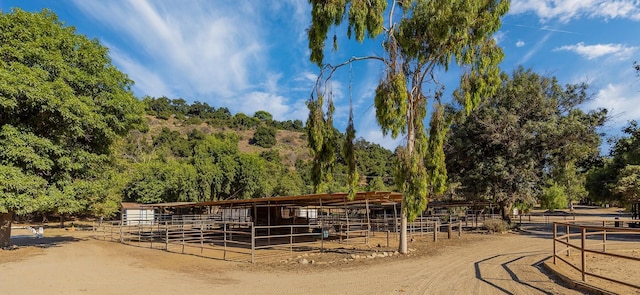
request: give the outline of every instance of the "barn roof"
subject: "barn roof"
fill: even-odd
[[[353,200],[348,200],[348,193],[309,194],[305,195],[268,197],[264,198],[240,199],[213,201],[194,203],[175,203],[149,204],[145,206],[160,208],[161,207],[173,207],[177,208],[184,207],[205,207],[209,206],[232,207],[270,205],[278,205],[301,206],[309,207],[310,206],[363,206],[367,203],[370,205],[392,205],[402,202],[402,194],[394,192],[358,192]]]

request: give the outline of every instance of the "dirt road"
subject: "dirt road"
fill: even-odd
[[[47,248],[24,247],[17,250],[0,252],[0,294],[254,294],[581,294],[576,291],[556,284],[534,265],[550,255],[551,243],[548,238],[523,234],[504,234],[500,235],[480,235],[468,237],[464,242],[449,245],[433,255],[397,258],[382,260],[371,263],[324,267],[316,265],[290,265],[282,271],[277,264],[253,266],[246,263],[232,263],[82,238],[61,241],[54,246]]]

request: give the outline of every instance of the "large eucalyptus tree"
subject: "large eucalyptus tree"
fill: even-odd
[[[397,189],[405,195],[402,202],[400,252],[407,253],[406,232],[407,221],[415,219],[426,207],[429,193],[443,192],[446,184],[446,172],[442,147],[447,127],[441,102],[445,86],[438,82],[435,74],[441,70],[447,71],[452,64],[462,67],[461,87],[465,90],[464,105],[467,111],[475,107],[483,96],[492,94],[499,83],[499,72],[498,65],[504,55],[492,37],[501,25],[500,19],[509,9],[509,0],[480,0],[476,1],[458,0],[445,1],[423,0],[310,0],[312,7],[312,21],[308,34],[311,61],[317,64],[321,70],[314,92],[308,102],[310,112],[307,124],[307,130],[314,163],[312,172],[316,190],[320,190],[322,182],[330,179],[336,144],[332,118],[334,110],[329,81],[335,71],[344,66],[360,60],[378,60],[384,65],[384,72],[375,91],[374,102],[377,120],[384,134],[396,138],[401,135],[406,137],[406,146],[399,151],[396,179]],[[340,64],[333,65],[324,63],[325,43],[330,28],[338,28],[347,19],[347,36],[361,42],[366,38],[381,40],[383,55],[354,57]],[[348,174],[351,196],[355,191],[357,176],[354,153],[350,152],[355,134],[352,115],[349,122],[344,150],[349,169]],[[424,123],[429,100],[435,103],[428,133]],[[333,35],[333,48],[337,49],[338,36]]]

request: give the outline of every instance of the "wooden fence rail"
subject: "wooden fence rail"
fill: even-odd
[[[607,248],[615,244],[619,248],[620,246],[625,247],[638,246],[637,238],[629,236],[635,236],[640,234],[639,229],[621,227],[621,223],[616,223],[617,227],[606,226],[608,221],[587,222],[581,221],[579,225],[577,222],[553,222],[553,263],[557,265],[557,261],[561,261],[572,268],[580,272],[582,281],[586,282],[588,276],[597,278],[638,289],[640,289],[640,285],[624,281],[608,276],[597,274],[587,270],[587,258],[586,253],[604,255],[613,259],[619,259],[629,261],[640,262],[640,257],[633,256],[616,253]],[[572,248],[580,253],[580,263],[572,263],[569,258]],[[640,263],[630,269],[638,269]],[[617,241],[610,240],[615,234]]]

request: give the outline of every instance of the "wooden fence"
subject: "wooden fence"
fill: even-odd
[[[586,282],[588,276],[597,278],[623,285],[637,289],[640,289],[640,284],[632,283],[616,278],[611,275],[607,276],[590,271],[586,266],[590,263],[587,258],[587,253],[603,255],[611,259],[617,259],[622,263],[630,261],[634,262],[628,270],[636,272],[635,278],[637,279],[637,271],[640,267],[640,257],[624,254],[638,249],[632,249],[639,246],[637,235],[640,234],[640,230],[632,228],[625,228],[623,221],[615,221],[614,227],[610,226],[612,222],[608,221],[587,222],[581,221],[579,225],[577,222],[553,222],[553,263],[556,264],[559,260],[572,268],[580,272],[582,281]],[[572,262],[569,258],[573,248],[580,256],[579,262]]]

